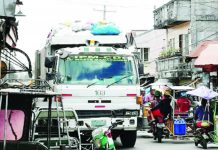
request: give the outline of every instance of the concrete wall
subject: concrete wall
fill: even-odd
[[[191,3],[191,26],[190,30],[192,37],[192,47],[195,48],[201,41],[205,40],[209,40],[218,39],[218,15],[218,0],[212,0],[214,1],[208,0],[192,0]]]

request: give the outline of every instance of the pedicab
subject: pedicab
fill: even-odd
[[[193,87],[187,86],[169,86],[172,92],[171,93],[171,99],[172,97],[171,103],[172,109],[171,118],[166,120],[166,129],[168,130],[169,134],[169,136],[171,136],[175,138],[179,138],[184,139],[184,137],[193,135],[193,117],[192,104],[190,100],[187,96],[186,98],[186,92],[194,89]]]
[[[51,113],[51,108],[52,98],[57,95],[57,94],[47,89],[46,84],[42,81],[37,81],[37,87],[35,84],[36,82],[31,81],[31,83],[26,84],[21,82],[21,81],[17,79],[15,80],[7,80],[0,85],[1,89],[0,90],[0,149],[5,150],[15,150],[13,149],[20,150],[45,150],[50,149],[50,135]],[[33,106],[33,102],[37,100],[38,98],[42,98],[48,102],[48,109],[47,136],[47,146],[35,141],[31,141],[30,137],[31,131],[32,110]],[[11,82],[17,82],[14,84]],[[39,86],[40,83],[43,86]]]
[[[200,121],[196,121],[195,125],[195,129],[194,138],[195,146],[198,146],[199,144],[205,149],[207,149],[207,144],[209,143],[213,143],[218,145],[218,137],[217,114],[218,116],[217,111],[218,102],[217,97],[218,97],[218,93],[213,91],[210,89],[204,86],[200,86],[200,87],[192,91],[190,91],[186,94],[190,94],[190,95],[199,97],[202,100],[200,101],[205,100],[207,101],[205,106],[203,110],[203,116],[201,120]]]

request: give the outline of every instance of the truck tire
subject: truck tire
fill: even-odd
[[[126,148],[134,147],[136,140],[137,136],[137,132],[135,131],[123,131],[123,132],[120,136],[120,137],[123,147],[128,147]]]

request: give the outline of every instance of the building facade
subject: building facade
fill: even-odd
[[[166,29],[166,39],[167,45],[165,50],[161,51],[160,56],[157,60],[157,68],[158,78],[165,78],[173,80],[174,84],[183,84],[187,82],[194,79],[193,75],[196,71],[193,66],[193,62],[186,63],[186,56],[201,42],[205,40],[218,39],[218,28],[216,28],[218,25],[218,0],[210,1],[212,0],[172,0],[170,1],[154,11],[154,29]]]

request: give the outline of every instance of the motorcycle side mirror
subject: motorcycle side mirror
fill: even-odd
[[[119,120],[117,124],[119,125],[122,125],[124,121],[125,120],[120,120],[120,122]]]
[[[86,127],[90,129],[91,129],[91,126],[89,124],[85,123]]]

